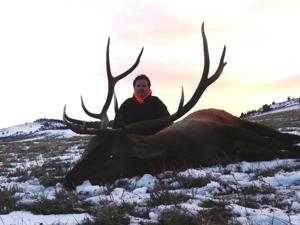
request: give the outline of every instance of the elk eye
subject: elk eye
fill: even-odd
[[[114,159],[115,158],[115,154],[110,154],[104,159],[109,160]]]

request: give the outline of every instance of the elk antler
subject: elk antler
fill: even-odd
[[[114,88],[116,83],[131,73],[138,65],[144,49],[143,47],[137,58],[135,63],[127,70],[121,74],[117,76],[114,77],[112,74],[110,64],[109,50],[110,42],[110,38],[108,38],[107,46],[106,51],[106,65],[108,84],[108,91],[106,100],[101,112],[98,114],[90,112],[85,106],[84,103],[82,96],[81,97],[81,105],[86,114],[90,115],[89,116],[100,120],[102,122],[88,122],[80,120],[73,119],[66,115],[66,106],[64,107],[63,118],[63,119],[67,125],[69,127],[78,133],[87,133],[89,129],[90,130],[95,130],[99,129],[99,127],[102,129],[106,128],[109,121],[107,114],[107,111],[111,103],[112,98],[114,93]],[[81,131],[80,127],[82,127]]]
[[[150,120],[129,124],[122,128],[130,132],[135,132],[142,128],[144,129],[147,127],[157,127],[174,121],[178,119],[188,112],[198,101],[204,92],[206,88],[218,79],[227,63],[224,61],[226,50],[226,46],[224,46],[223,50],[218,67],[216,71],[212,76],[208,78],[209,68],[210,63],[208,47],[207,41],[204,29],[204,22],[202,26],[203,52],[204,50],[204,67],[201,79],[194,93],[190,99],[187,103],[183,105],[184,101],[184,95],[183,88],[181,94],[181,98],[177,112],[169,116],[157,119]]]
[[[188,112],[198,101],[208,86],[217,80],[221,74],[226,64],[224,61],[226,50],[226,46],[224,46],[223,50],[218,67],[214,74],[210,77],[208,77],[210,61],[207,41],[204,29],[204,22],[202,26],[203,52],[204,50],[204,67],[201,79],[194,93],[188,102],[184,105],[184,93],[182,88],[180,103],[177,111],[173,114],[169,116],[157,119],[150,120],[144,121],[122,126],[122,127],[118,129],[114,129],[114,131],[124,131],[132,133],[136,132],[142,129],[153,127],[157,127],[174,121],[178,119]],[[110,132],[109,130],[105,129],[107,124],[108,123],[104,124],[104,119],[108,120],[106,112],[111,102],[115,85],[117,81],[118,81],[126,76],[135,69],[139,62],[143,49],[141,51],[138,57],[136,63],[132,67],[122,74],[114,78],[111,73],[109,59],[109,40],[108,40],[106,56],[107,62],[108,89],[108,93],[107,98],[101,113],[99,114],[95,114],[91,113],[86,109],[82,99],[82,106],[85,112],[92,117],[96,118],[101,120],[101,127],[97,126],[97,122],[87,122],[70,118],[66,115],[65,108],[64,111],[63,118],[69,128],[78,133],[85,134],[101,134],[104,132]]]

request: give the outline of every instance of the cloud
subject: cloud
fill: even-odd
[[[296,90],[296,88],[299,92],[299,96],[300,94],[300,86],[299,88],[300,80],[300,74],[296,75],[290,76],[289,77],[281,79],[275,82],[274,83],[273,87],[276,89],[277,88],[288,90]]]
[[[174,17],[169,17],[165,15],[157,17],[164,17],[159,21],[155,22],[155,21],[140,23],[132,23],[128,22],[125,29],[120,29],[120,36],[128,41],[134,42],[144,40],[155,42],[168,41],[177,41],[181,40],[186,39],[195,33],[200,34],[201,26],[201,22],[197,23]]]
[[[274,93],[275,96],[277,92],[278,93],[284,93],[288,95],[290,93],[298,93],[299,96],[300,94],[299,89],[300,79],[300,75],[293,75],[291,76],[287,76],[286,78],[282,78],[275,80],[276,79],[265,81],[257,82],[247,83],[247,87],[257,94],[262,93]]]
[[[145,2],[137,1],[124,1],[118,5],[118,8],[114,11],[113,24],[121,37],[129,41],[132,41],[149,39],[153,41],[160,39],[168,40],[172,40],[186,38],[193,33],[200,31],[202,20],[195,20],[194,17],[188,16],[184,12],[184,14],[177,9],[180,7],[175,7],[175,3],[171,2],[166,7],[166,3],[162,3],[159,1],[149,1]],[[183,3],[178,2],[179,6]]]

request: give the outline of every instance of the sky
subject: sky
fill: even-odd
[[[204,21],[210,53],[210,74],[213,74],[219,62],[223,46],[227,48],[225,60],[227,64],[220,78],[207,89],[199,101],[191,111],[207,108],[219,108],[238,116],[243,112],[261,107],[263,104],[283,101],[289,97],[300,97],[300,69],[299,60],[300,44],[299,15],[300,1],[294,0],[229,0],[225,1],[217,0],[206,1],[202,0],[153,0],[149,1],[133,0],[54,0],[50,1],[40,0],[0,0],[0,95],[1,105],[0,128],[6,127],[33,121],[39,118],[61,119],[65,103],[68,115],[77,119],[92,120],[84,114],[80,104],[81,94],[88,109],[99,114],[105,101],[107,90],[105,55],[107,40],[111,37],[110,50],[111,65],[114,76],[122,73],[134,63],[143,46],[144,50],[139,67],[116,85],[116,92],[119,104],[132,95],[132,80],[140,73],[147,74],[151,78],[153,95],[158,96],[167,106],[171,113],[175,112],[180,98],[181,87],[184,87],[187,102],[201,77],[203,66],[203,59],[201,25]],[[114,118],[113,103],[109,113],[110,120]]]

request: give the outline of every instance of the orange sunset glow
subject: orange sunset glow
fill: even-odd
[[[210,74],[213,74],[219,62],[223,46],[227,47],[225,60],[227,64],[219,80],[209,87],[192,111],[204,108],[220,108],[238,116],[243,112],[258,108],[267,103],[283,101],[288,97],[300,97],[300,65],[299,61],[300,43],[300,2],[296,0],[258,0],[240,1],[168,0],[138,1],[104,0],[100,1],[92,0],[55,0],[49,1],[39,0],[0,1],[0,44],[1,106],[0,128],[32,121],[39,118],[61,119],[64,104],[67,104],[68,114],[73,117],[90,120],[83,112],[80,105],[80,94],[84,97],[86,105],[91,111],[99,113],[105,100],[107,86],[106,82],[105,59],[106,44],[109,35],[111,39],[110,53],[112,72],[116,75],[123,72],[133,64],[141,48],[145,48],[138,68],[130,75],[117,84],[116,89],[119,104],[132,95],[132,81],[138,73],[145,73],[151,78],[153,94],[159,96],[168,107],[170,113],[175,111],[180,98],[181,86],[185,91],[185,100],[190,97],[200,78],[203,67],[203,59],[201,26],[204,21],[210,53]],[[110,119],[115,115],[110,108]]]

